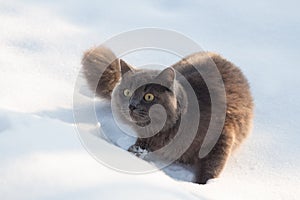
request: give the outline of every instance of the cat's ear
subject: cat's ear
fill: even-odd
[[[120,68],[122,76],[126,73],[129,72],[134,72],[134,68],[121,59],[120,60]]]
[[[160,73],[156,78],[157,82],[158,81],[169,88],[172,88],[174,83],[175,77],[175,72],[173,68],[169,67],[167,68],[160,72]]]

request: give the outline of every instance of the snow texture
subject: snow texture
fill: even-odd
[[[107,1],[47,1],[30,0],[26,1],[2,1],[0,3],[0,132],[0,200],[59,199],[131,199],[136,197],[146,199],[300,199],[300,137],[299,133],[300,93],[299,65],[300,29],[299,2],[291,0],[283,1],[261,1],[257,0],[246,2],[234,0],[226,1],[139,1],[135,0],[127,2]],[[192,174],[189,169],[174,165],[164,171],[140,175],[121,173],[106,167],[95,160],[81,144],[75,129],[72,108],[72,99],[75,81],[79,71],[83,51],[106,40],[113,35],[136,28],[151,26],[170,29],[178,31],[192,38],[206,50],[219,52],[225,57],[237,64],[248,77],[255,100],[255,121],[252,135],[244,144],[229,160],[220,178],[211,181],[205,186],[182,181],[192,179]],[[106,104],[100,101],[99,108],[104,114],[102,127],[112,131],[115,127],[109,120],[111,114]],[[148,62],[146,54],[127,58],[128,62],[140,66]],[[116,145],[126,148],[135,141],[120,137],[111,134]],[[163,56],[165,64],[172,64],[177,58]],[[125,153],[120,147],[114,151]],[[166,173],[175,178],[170,178]]]

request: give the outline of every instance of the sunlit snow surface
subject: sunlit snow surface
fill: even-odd
[[[210,1],[201,2],[185,1],[163,1],[159,3],[135,0],[123,5],[113,1],[38,1],[0,1],[0,169],[0,200],[27,199],[130,199],[134,198],[153,199],[298,199],[300,195],[298,188],[300,184],[300,157],[299,90],[300,86],[299,75],[300,17],[297,10],[299,6],[298,1],[253,1],[249,2],[231,1],[222,2]],[[133,175],[117,172],[100,164],[82,146],[76,132],[72,110],[72,99],[75,81],[79,71],[82,52],[91,46],[99,44],[111,36],[127,30],[150,26],[173,29],[189,36],[207,50],[212,50],[220,53],[237,64],[244,71],[250,82],[256,106],[254,127],[252,135],[230,159],[220,178],[211,181],[206,185],[198,185],[173,179],[161,172],[139,175]],[[171,166],[167,172],[180,179],[190,179],[192,174],[176,166]],[[102,101],[99,105],[105,113],[103,120],[108,120],[103,126],[109,130],[114,128],[109,117],[110,110]],[[142,56],[138,59],[127,57],[131,64],[142,65],[147,57]],[[120,147],[134,142],[115,138]],[[112,147],[112,152],[117,153],[124,150]]]

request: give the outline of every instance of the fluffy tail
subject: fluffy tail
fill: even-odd
[[[83,72],[90,88],[90,89],[95,90],[97,96],[107,99],[111,99],[111,95],[112,91],[119,80],[121,75],[120,70],[119,61],[111,50],[102,46],[97,47],[89,49],[84,54],[82,61],[83,68]]]

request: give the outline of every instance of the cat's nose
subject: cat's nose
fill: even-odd
[[[129,109],[132,111],[136,109],[136,106],[131,104],[129,104]]]
[[[129,103],[129,109],[132,111],[138,108],[139,106],[139,102],[136,100],[131,100]]]

